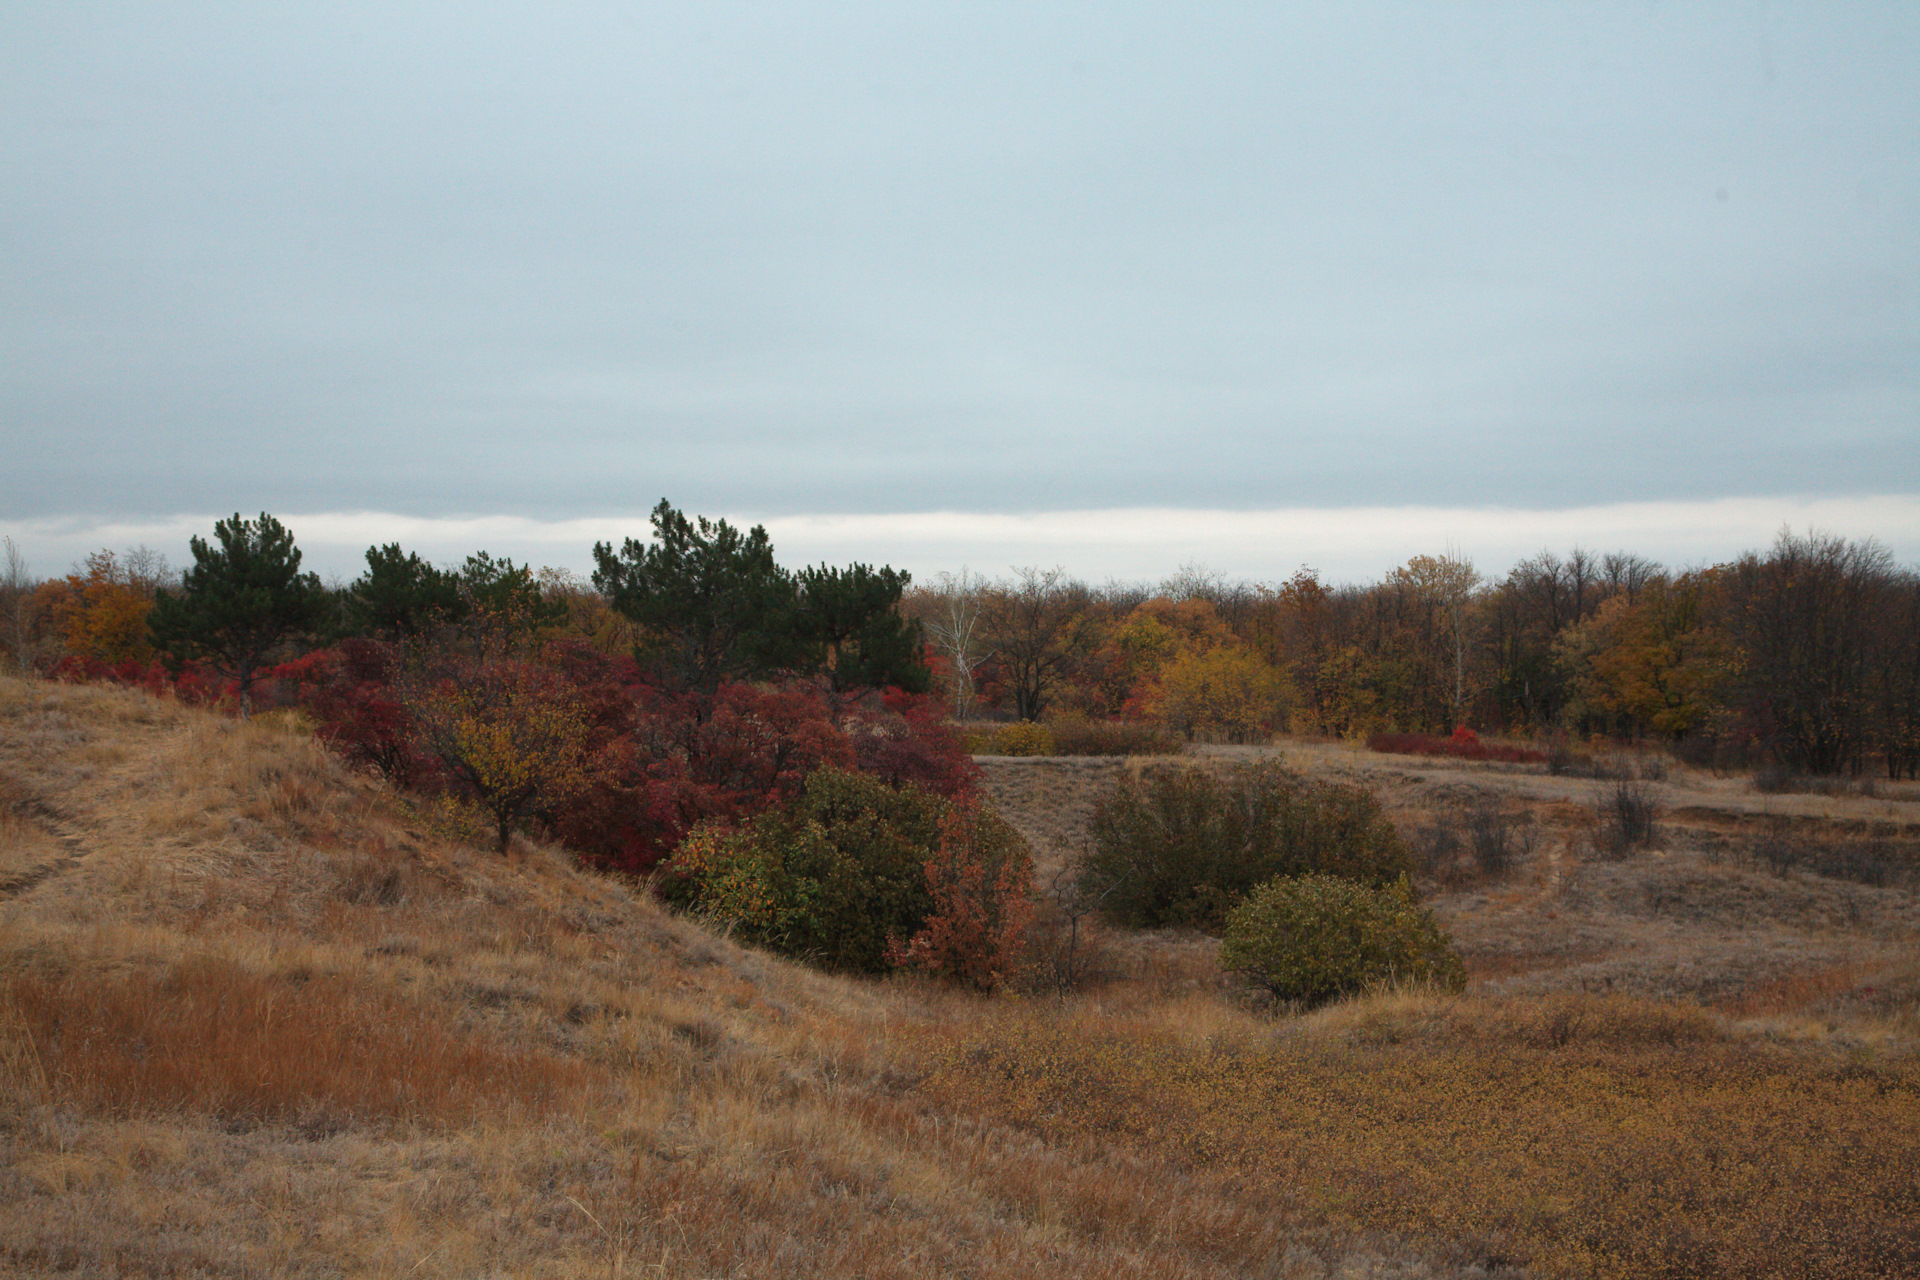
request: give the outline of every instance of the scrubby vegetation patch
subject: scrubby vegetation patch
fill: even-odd
[[[1110,919],[1135,927],[1186,926],[1218,931],[1235,905],[1255,886],[1275,876],[1324,873],[1376,887],[1390,883],[1414,870],[1413,853],[1370,793],[1361,787],[1308,780],[1271,761],[1234,769],[1224,776],[1203,769],[1160,767],[1122,782],[1093,815],[1090,844],[1078,857],[1079,877],[1088,892],[1099,896]]]
[[[951,974],[988,987],[1004,979],[1015,965],[1024,906],[1031,893],[1032,861],[1023,839],[987,807],[953,801],[912,784],[895,788],[857,772],[823,767],[808,778],[804,792],[791,803],[735,825],[713,823],[697,828],[663,869],[662,885],[670,898],[717,921],[743,940],[844,971],[878,973],[903,964]]]
[[[1309,874],[1295,877],[1277,877],[1255,888],[1228,917],[1220,951],[1221,967],[1246,979],[1277,1000],[1311,1006],[1389,982],[1429,986],[1455,993],[1465,988],[1465,967],[1431,913],[1416,906],[1407,880],[1376,889],[1336,876]]]

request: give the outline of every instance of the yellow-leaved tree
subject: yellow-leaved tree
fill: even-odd
[[[1618,729],[1677,738],[1706,726],[1722,706],[1722,699],[1741,663],[1736,645],[1707,620],[1703,599],[1713,586],[1713,571],[1674,578],[1656,577],[1632,597],[1622,594],[1606,599],[1587,619],[1562,631],[1554,651],[1573,693],[1572,711],[1615,717]]]
[[[1232,742],[1248,742],[1267,736],[1283,718],[1288,698],[1287,682],[1281,672],[1250,651],[1236,646],[1222,645],[1206,650],[1185,649],[1161,668],[1157,682],[1148,695],[1148,711],[1171,728],[1190,739],[1200,734],[1223,737]]]
[[[539,812],[549,812],[590,789],[599,766],[592,749],[587,716],[578,698],[553,671],[516,658],[492,656],[476,660],[420,664],[396,685],[420,745],[440,761],[494,821],[499,851],[505,854],[514,823]]]
[[[1164,668],[1181,654],[1201,652],[1238,643],[1210,600],[1195,597],[1177,601],[1163,596],[1144,601],[1118,620],[1096,625],[1096,641],[1079,674],[1086,691],[1079,709],[1102,715],[1152,713],[1153,692]]]
[[[1456,727],[1465,724],[1469,690],[1467,670],[1470,616],[1482,578],[1469,559],[1451,550],[1439,557],[1416,555],[1389,575],[1390,582],[1409,591],[1439,611],[1445,631],[1444,644],[1450,652],[1452,670],[1451,719]]]

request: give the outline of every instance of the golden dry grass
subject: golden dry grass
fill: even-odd
[[[1220,985],[1205,938],[1106,934],[1100,979],[1070,997],[984,1000],[910,982],[847,982],[741,949],[547,849],[521,844],[506,859],[439,837],[426,816],[321,753],[297,723],[241,723],[118,691],[0,681],[0,847],[19,869],[0,893],[0,1270],[23,1275],[1267,1276],[1560,1274],[1905,1275],[1915,1270],[1915,962],[1908,895],[1760,873],[1690,852],[1685,837],[1658,861],[1587,867],[1577,855],[1577,807],[1533,798],[1549,837],[1515,876],[1439,900],[1485,976],[1461,1001],[1395,991],[1278,1022]],[[1037,763],[994,784],[1015,822],[1071,840],[1108,774]],[[1430,771],[1384,788],[1403,817],[1487,779]],[[1753,963],[1757,980],[1713,978]]]
[[[1535,1014],[1467,1002],[1389,998],[1386,1007],[1367,1001],[1283,1030],[1246,1029],[1196,1040],[1140,1025],[1074,1025],[1054,1017],[1011,1016],[955,1040],[926,1088],[948,1108],[980,1112],[1057,1142],[1122,1142],[1259,1187],[1298,1221],[1336,1223],[1458,1250],[1485,1263],[1521,1263],[1534,1275],[1646,1277],[1665,1275],[1907,1275],[1920,1268],[1920,1071],[1912,1060],[1812,1067],[1733,1042],[1703,1013],[1594,997],[1564,999]]]
[[[57,839],[26,813],[16,807],[0,808],[0,885],[12,885],[58,858],[60,850]]]
[[[486,1035],[454,1029],[441,1011],[341,976],[261,975],[217,954],[191,954],[157,973],[78,971],[55,978],[21,973],[0,987],[0,1000],[13,1010],[13,1030],[29,1044],[40,1087],[79,1111],[107,1116],[134,1117],[188,1113],[250,1123],[294,1122],[308,1129],[342,1127],[371,1120],[437,1122],[469,1120],[492,1109],[547,1111],[561,1094],[580,1091],[589,1073],[550,1054],[506,1049]]]

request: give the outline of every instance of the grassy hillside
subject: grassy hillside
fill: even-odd
[[[382,787],[344,771],[294,725],[237,722],[118,690],[0,681],[0,1268],[24,1275],[1006,1276],[1905,1275],[1920,1270],[1920,1025],[1913,893],[1752,866],[1763,839],[1873,840],[1897,859],[1918,828],[1907,801],[1793,800],[1808,813],[1750,813],[1701,789],[1659,853],[1604,863],[1583,843],[1591,818],[1578,792],[1521,772],[1384,765],[1336,748],[1296,748],[1302,767],[1367,775],[1410,829],[1449,813],[1460,788],[1502,790],[1537,819],[1531,849],[1509,878],[1457,886],[1437,899],[1479,976],[1464,999],[1389,993],[1278,1021],[1219,985],[1203,938],[1093,936],[1092,980],[1077,995],[985,1000],[906,982],[848,982],[744,950],[545,849],[522,846],[507,860],[457,842]],[[991,789],[1012,820],[1037,838],[1075,838],[1091,797],[1124,764],[995,763]],[[1815,805],[1892,806],[1826,816]],[[1042,846],[1042,884],[1061,855]]]

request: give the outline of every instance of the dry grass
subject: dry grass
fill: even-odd
[[[502,859],[435,833],[433,822],[319,752],[297,724],[233,722],[131,693],[0,681],[0,850],[33,879],[0,889],[0,1270],[28,1275],[543,1276],[1486,1276],[1526,1264],[1534,1274],[1910,1275],[1915,1266],[1917,918],[1911,892],[1757,869],[1731,855],[1749,817],[1665,819],[1666,848],[1619,864],[1585,862],[1582,792],[1530,794],[1531,778],[1479,768],[1371,775],[1400,820],[1413,824],[1489,788],[1529,811],[1539,836],[1505,872],[1435,898],[1484,977],[1465,1000],[1390,991],[1284,1023],[1257,1016],[1220,985],[1208,939],[1096,930],[1097,979],[1069,997],[987,1001],[911,982],[849,983],[741,949],[538,846]],[[1073,841],[1119,761],[990,763],[993,796],[1031,839]],[[1288,749],[1290,762],[1341,777],[1351,755],[1327,744]],[[1707,811],[1680,778],[1674,806]]]
[[[1800,1064],[1733,1043],[1707,1014],[1640,1002],[1561,998],[1535,1011],[1389,996],[1385,1008],[1362,1002],[1287,1028],[1194,1038],[1017,1013],[953,1043],[927,1088],[947,1107],[984,1113],[1055,1142],[1123,1143],[1261,1189],[1299,1222],[1329,1222],[1451,1250],[1460,1261],[1523,1265],[1535,1275],[1907,1275],[1919,1268],[1920,1072],[1911,1058],[1868,1065]]]
[[[256,1123],[296,1123],[305,1130],[331,1130],[373,1119],[454,1124],[494,1110],[542,1112],[585,1082],[582,1068],[545,1054],[508,1050],[489,1037],[454,1029],[443,1013],[338,974],[301,979],[253,974],[229,958],[200,953],[173,963],[161,972],[74,972],[55,978],[23,973],[0,988],[0,1018],[24,1038],[37,1075],[17,1079],[53,1105],[102,1116],[133,1117],[188,1113]]]
[[[0,807],[0,885],[11,885],[59,858],[61,851],[58,840],[28,813],[14,807]]]

